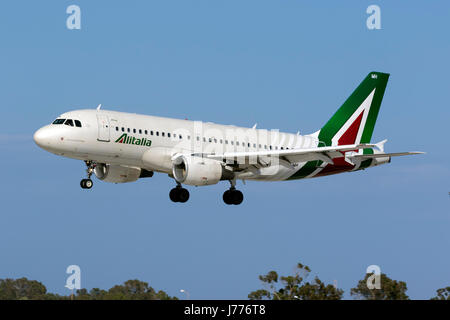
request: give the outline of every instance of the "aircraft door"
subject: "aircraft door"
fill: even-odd
[[[98,141],[110,142],[110,129],[109,118],[107,115],[103,114],[97,114],[98,130]]]

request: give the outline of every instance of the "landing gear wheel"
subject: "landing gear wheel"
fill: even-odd
[[[82,179],[80,183],[81,188],[86,189],[91,189],[93,185],[93,183],[91,179]]]
[[[188,190],[179,186],[178,186],[170,190],[169,196],[170,198],[173,202],[177,202],[184,203],[188,201],[190,195]]]
[[[232,193],[233,204],[236,205],[238,205],[242,203],[244,198],[242,192],[238,190],[234,190]]]
[[[242,203],[244,197],[241,191],[232,188],[224,192],[223,197],[223,201],[228,205],[238,205]]]
[[[223,195],[223,200],[225,204],[230,205],[232,204],[231,194],[231,190],[226,190]]]
[[[179,202],[178,201],[179,188],[175,188],[171,189],[171,190],[169,194],[169,198],[170,196],[171,201],[175,202]]]
[[[190,194],[189,196],[189,191],[187,189],[183,188],[181,188],[178,194],[178,198],[179,202],[184,203],[188,201]]]

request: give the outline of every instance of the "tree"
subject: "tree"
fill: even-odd
[[[260,289],[252,292],[247,296],[251,300],[260,300],[264,299],[275,300],[291,300],[295,299],[302,300],[340,300],[343,294],[343,290],[335,288],[333,285],[324,283],[317,277],[311,282],[306,282],[305,280],[311,271],[309,267],[298,262],[294,276],[278,276],[277,272],[271,271],[266,275],[259,276],[259,278],[268,289]]]
[[[17,300],[40,299],[44,299],[47,291],[46,287],[40,282],[32,280],[28,280],[27,278],[22,278],[18,279],[0,279],[0,300]]]
[[[436,291],[437,295],[436,297],[431,298],[431,300],[450,300],[450,286],[447,287],[439,289]]]
[[[75,300],[115,300],[119,299],[126,300],[163,300],[178,299],[175,297],[170,297],[166,292],[162,291],[157,292],[145,282],[137,280],[129,280],[121,285],[117,285],[106,291],[98,288],[94,288],[89,291],[85,289],[76,290],[74,297]],[[71,300],[71,295],[63,296],[51,293],[47,293],[46,287],[40,282],[23,278],[18,279],[0,279],[0,300],[16,300],[23,299],[46,300]]]
[[[98,288],[94,288],[88,293],[86,289],[77,290],[75,299],[80,300],[163,300],[178,299],[175,297],[171,297],[163,291],[156,292],[153,288],[149,286],[147,282],[140,281],[136,279],[134,280],[129,280],[125,282],[121,285],[114,286],[107,291]]]
[[[139,300],[157,300],[155,290],[151,287],[149,287],[147,282],[143,282],[138,280],[128,280],[122,285],[117,285],[111,288],[106,295],[107,299],[116,299]]]
[[[407,287],[406,283],[402,281],[398,281],[390,279],[387,275],[382,273],[380,276],[381,289],[369,289],[367,285],[367,280],[372,274],[367,273],[363,280],[359,281],[356,287],[351,289],[351,295],[357,298],[367,300],[407,300],[410,298],[406,295]]]

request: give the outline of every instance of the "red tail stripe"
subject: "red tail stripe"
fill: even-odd
[[[347,145],[354,144],[357,136],[362,119],[364,111],[364,109],[359,116],[357,118],[350,126],[338,141],[338,145]]]

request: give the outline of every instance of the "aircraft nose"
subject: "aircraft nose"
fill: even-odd
[[[42,127],[35,132],[33,138],[35,142],[39,147],[44,148],[50,144],[51,133],[48,127]]]

